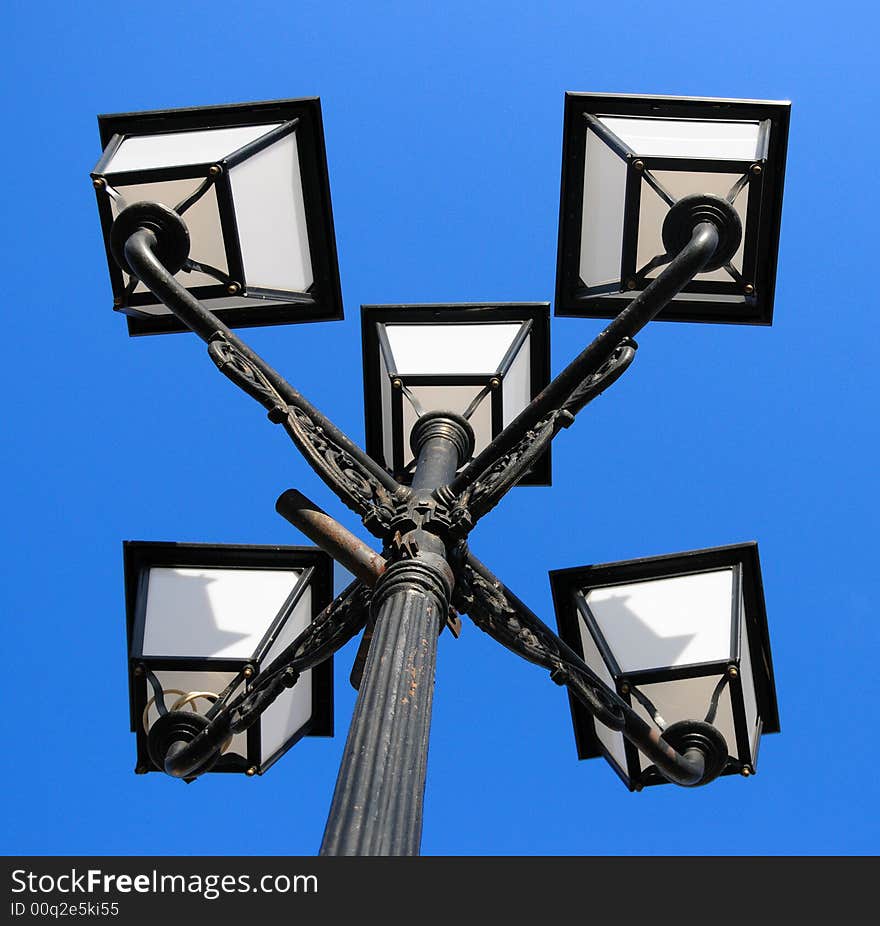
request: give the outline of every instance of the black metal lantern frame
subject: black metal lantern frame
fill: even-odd
[[[164,671],[181,672],[216,672],[229,674],[228,698],[248,692],[257,679],[272,645],[282,632],[307,587],[312,587],[311,618],[315,619],[333,599],[333,559],[316,548],[299,546],[219,545],[160,542],[128,541],[123,544],[125,583],[130,715],[131,731],[136,734],[137,773],[160,771],[151,760],[143,718],[153,696],[151,674]],[[151,569],[161,567],[266,570],[300,570],[301,574],[250,658],[194,657],[167,655],[144,655],[144,639],[147,593]],[[311,719],[273,753],[263,760],[260,724],[252,724],[246,731],[246,756],[228,753],[220,757],[210,772],[263,773],[304,736],[328,737],[333,735],[333,656],[311,668],[312,690]]]
[[[762,734],[779,732],[780,727],[757,543],[747,543],[606,564],[550,571],[550,579],[560,636],[581,658],[585,658],[581,637],[581,624],[585,625],[620,696],[633,708],[635,700],[650,708],[639,686],[703,677],[720,679],[713,699],[715,708],[721,687],[729,685],[738,759],[729,759],[720,775],[753,773],[757,762],[757,748]],[[731,627],[729,659],[721,661],[662,667],[623,673],[585,597],[584,591],[654,580],[701,574],[732,568]],[[642,771],[637,748],[624,738],[626,769],[622,767],[597,735],[595,718],[576,697],[569,698],[579,760],[604,757],[631,791],[667,781],[652,766]],[[760,726],[753,751],[746,715],[743,686],[741,632],[747,634]]]
[[[211,189],[215,191],[227,267],[225,271],[199,262],[196,252],[189,268],[216,279],[216,283],[191,287],[190,293],[207,304],[231,328],[343,319],[343,310],[320,101],[317,97],[252,103],[104,115],[97,117],[104,153],[91,174],[95,188],[114,300],[114,309],[126,314],[130,336],[189,331],[173,313],[156,315],[138,309],[156,302],[150,290],[134,291],[138,281],[134,275],[127,280],[111,252],[110,233],[114,220],[112,202],[117,188],[144,183],[190,179],[202,181],[198,189],[175,207],[181,215]],[[274,290],[248,284],[237,227],[229,169],[256,155],[293,131],[296,136],[313,282],[306,292]],[[260,125],[278,127],[215,162],[106,173],[105,168],[128,135],[142,136]]]
[[[483,401],[491,404],[491,438],[497,437],[503,431],[506,410],[504,404],[504,381],[513,361],[526,338],[530,338],[530,395],[535,396],[548,384],[550,377],[549,303],[483,303],[475,304],[363,305],[361,310],[366,444],[367,452],[402,484],[411,483],[416,462],[415,455],[408,466],[404,461],[405,436],[404,419],[404,403],[411,403],[417,419],[423,412],[412,389],[422,386],[471,386],[476,396],[463,416],[468,419]],[[478,375],[399,373],[396,367],[386,331],[387,324],[423,325],[506,324],[520,322],[520,330],[495,370]],[[551,452],[549,447],[519,481],[519,485],[551,486]],[[387,459],[383,437],[383,397],[390,393],[393,459]]]
[[[730,261],[723,265],[727,280],[692,279],[657,316],[657,320],[770,325],[772,321],[790,110],[790,103],[726,99],[574,93],[566,93],[556,298],[555,313],[561,316],[614,318],[638,290],[643,290],[672,255],[657,253],[648,262],[637,263],[640,211],[643,191],[649,186],[670,207],[677,201],[656,177],[657,172],[668,171],[729,175],[728,203],[733,204],[747,187],[748,203],[743,226],[742,266],[738,270]],[[580,277],[580,265],[587,138],[592,132],[626,164],[625,199],[620,270],[617,280],[590,286]],[[601,116],[688,121],[758,122],[757,157],[747,160],[649,156],[638,153],[599,120]]]

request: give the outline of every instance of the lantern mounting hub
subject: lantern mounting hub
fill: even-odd
[[[728,748],[725,738],[717,728],[706,722],[686,720],[671,724],[663,730],[662,739],[687,759],[702,760],[703,768],[702,774],[695,782],[678,782],[691,787],[707,784],[719,776],[726,767],[728,759]]]
[[[204,716],[191,711],[171,710],[159,717],[150,727],[148,738],[148,749],[151,759],[158,768],[175,777],[193,778],[209,770],[220,756],[222,748],[212,744],[204,759],[193,767],[186,768],[183,772],[174,764],[174,758],[183,746],[188,744],[205,731],[210,721]]]
[[[412,428],[410,439],[411,449],[416,457],[425,444],[433,438],[442,438],[453,443],[462,462],[468,460],[474,452],[475,438],[473,429],[469,421],[459,414],[450,411],[434,410],[421,415]]]
[[[716,227],[719,239],[715,252],[703,268],[702,272],[717,270],[728,264],[736,253],[742,240],[742,221],[736,209],[726,199],[708,194],[691,194],[681,198],[672,206],[663,223],[662,238],[667,254],[678,254],[689,243],[696,228],[702,223],[710,223]]]
[[[178,213],[161,203],[141,201],[131,204],[121,211],[114,221],[110,233],[110,250],[115,260],[124,272],[133,273],[125,256],[125,245],[132,234],[141,229],[147,229],[156,236],[156,244],[152,251],[172,276],[184,266],[190,252],[190,236],[186,225]]]

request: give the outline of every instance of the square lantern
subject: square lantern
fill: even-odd
[[[467,417],[475,432],[475,454],[479,454],[502,429],[513,420],[550,381],[549,303],[516,304],[490,304],[362,306],[362,331],[367,452],[402,482],[411,483],[415,460],[410,444],[410,431],[421,413],[438,410],[451,411]],[[549,449],[519,484],[524,485],[550,485],[551,470]]]
[[[616,563],[553,571],[550,576],[560,635],[598,675],[651,724],[656,711],[665,727],[682,720],[709,721],[724,735],[730,753],[724,774],[754,774],[761,734],[780,730],[757,544],[749,543]],[[664,782],[652,764],[620,734],[597,722],[577,700],[569,698],[579,759],[604,756],[631,791]]]
[[[738,250],[724,266],[701,273],[657,315],[657,319],[675,321],[771,324],[772,320],[790,103],[760,101],[566,93],[556,301],[557,315],[606,318],[613,317],[661,271],[670,258],[663,243],[663,223],[672,205],[687,195],[708,194],[728,200],[742,222],[742,239]]]
[[[158,202],[180,213],[190,233],[189,261],[174,277],[231,328],[343,318],[342,304],[320,104],[317,98],[98,116],[103,153],[92,174],[107,253],[115,309],[126,314],[131,336],[186,330],[143,284],[122,272],[110,252],[110,229],[117,214],[127,205],[141,201]]]
[[[149,758],[148,731],[159,715],[146,671],[152,672],[162,687],[167,708],[195,710],[204,715],[218,695],[232,685],[231,697],[247,689],[269,663],[308,626],[332,599],[332,559],[314,547],[216,545],[126,541],[124,551],[131,730],[136,734],[137,772],[160,771]],[[303,674],[293,687],[284,691],[248,730],[234,736],[211,772],[263,773],[303,736],[333,736],[332,658]]]

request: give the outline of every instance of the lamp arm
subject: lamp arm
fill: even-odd
[[[664,778],[681,786],[697,786],[713,780],[727,764],[727,748],[709,725],[686,722],[687,731],[674,731],[676,743],[682,745],[681,753],[664,738],[664,732],[645,721],[583,661],[580,656],[563,641],[520,600],[481,562],[464,547],[455,563],[456,581],[453,604],[461,612],[466,612],[478,627],[509,649],[527,660],[550,670],[551,679],[563,686],[587,708],[596,720],[621,733],[651,760]]]
[[[147,227],[139,227],[125,241],[123,250],[128,269],[191,330],[208,343],[209,356],[225,375],[269,410],[270,421],[281,423],[309,464],[345,504],[363,517],[365,525],[375,534],[383,537],[388,533],[393,499],[409,492],[354,443],[204,305],[179,284],[157,256],[160,244],[155,231]]]
[[[371,590],[356,579],[338,596],[264,669],[257,675],[249,688],[208,716],[209,722],[189,740],[177,739],[170,743],[165,754],[163,771],[175,778],[193,778],[209,770],[220,756],[222,745],[230,736],[247,730],[284,690],[293,687],[301,674],[328,659],[363,628],[368,618],[372,596]]]
[[[457,476],[449,486],[450,493],[461,498],[461,504],[468,508],[473,522],[493,508],[503,496],[525,473],[531,464],[563,427],[568,427],[581,409],[622,375],[633,359],[635,346],[631,339],[710,262],[719,244],[719,230],[710,220],[696,223],[689,240],[659,276],[632,300],[580,354],[479,454]]]

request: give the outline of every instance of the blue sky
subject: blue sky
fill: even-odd
[[[599,5],[564,3],[168,3],[11,5],[3,58],[5,215],[2,234],[5,358],[0,370],[5,395],[3,588],[4,854],[312,854],[319,844],[355,695],[347,683],[354,644],[336,658],[336,739],[303,741],[262,779],[216,776],[187,787],[158,775],[136,777],[127,720],[121,544],[123,539],[296,544],[304,540],[273,511],[283,489],[296,487],[367,537],[255,405],[217,373],[194,336],[130,339],[113,311],[89,173],[99,154],[96,113],[316,95],[322,98],[346,321],[251,331],[245,337],[355,439],[363,436],[358,306],[363,303],[551,300],[554,285],[563,94],[566,90],[792,99],[793,105],[774,326],[770,328],[657,324],[642,334],[634,367],[555,442],[553,488],[518,488],[475,532],[471,546],[532,608],[553,624],[547,569],[755,540],[760,546],[783,730],[762,745],[758,775],[690,791],[664,786],[631,796],[602,762],[577,762],[565,692],[465,622],[462,638],[441,637],[425,814],[424,854],[875,853],[878,849],[877,737],[867,736],[876,692],[876,400],[877,305],[870,288],[875,232],[871,207],[876,93],[855,63],[875,58],[876,9],[846,0],[834,7],[744,2],[736,8],[702,3]],[[553,319],[553,361],[557,371],[602,327],[597,320]]]

